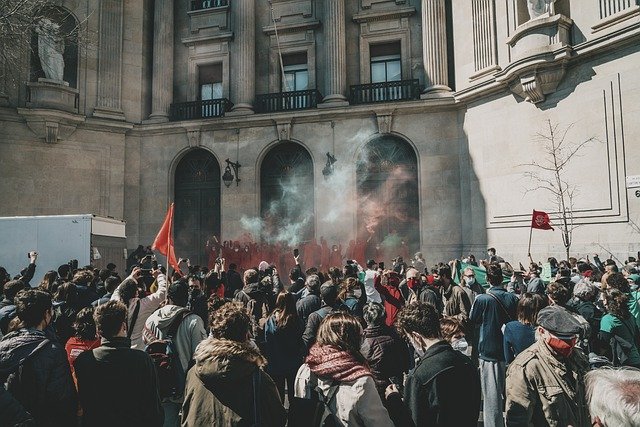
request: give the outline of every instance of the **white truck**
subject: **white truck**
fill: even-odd
[[[31,285],[36,287],[46,271],[57,270],[60,265],[65,264],[74,259],[78,261],[79,266],[91,265],[97,268],[106,268],[107,263],[115,263],[120,274],[124,273],[127,254],[126,249],[125,221],[88,214],[75,215],[30,216],[0,217],[0,264],[13,277],[29,264],[28,252],[33,250],[38,253],[36,271]]]

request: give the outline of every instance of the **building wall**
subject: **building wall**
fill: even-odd
[[[455,92],[439,97],[400,102],[183,121],[148,123],[152,102],[154,14],[152,1],[110,0],[109,5],[122,6],[122,40],[101,39],[101,3],[93,1],[62,1],[86,27],[94,42],[79,51],[78,111],[64,113],[27,104],[28,54],[17,81],[5,84],[6,106],[0,106],[0,188],[4,196],[0,215],[95,213],[127,220],[128,247],[151,243],[173,198],[173,175],[178,161],[192,148],[211,150],[223,171],[227,157],[242,164],[240,185],[221,189],[222,237],[231,239],[243,233],[242,216],[257,217],[260,212],[260,164],[268,150],[286,138],[305,146],[313,159],[316,190],[313,195],[316,236],[345,241],[353,236],[357,221],[352,201],[356,195],[355,161],[367,142],[386,132],[404,139],[415,149],[419,165],[420,243],[430,263],[495,246],[503,256],[525,262],[532,208],[554,212],[554,206],[543,191],[527,192],[526,167],[521,165],[544,157],[534,135],[544,131],[547,122],[571,128],[567,136],[572,142],[594,138],[568,167],[568,179],[579,184],[573,252],[583,255],[591,252],[612,253],[620,258],[639,250],[640,210],[634,189],[625,189],[625,176],[639,175],[637,140],[640,130],[634,118],[640,105],[637,75],[639,62],[640,14],[638,5],[616,12],[602,12],[599,2],[556,1],[556,14],[567,18],[537,30],[528,30],[525,0],[452,0],[449,42],[454,45]],[[403,78],[417,78],[424,87],[427,81],[422,55],[423,32],[433,30],[422,23],[422,2],[417,0],[345,0],[346,87],[367,82],[367,42],[403,39]],[[174,1],[173,86],[169,90],[174,104],[196,100],[197,65],[225,60],[228,77],[224,94],[236,103],[236,82],[243,74],[237,59],[239,16],[232,0],[230,8],[207,20],[215,25],[194,30],[189,0]],[[307,50],[313,58],[315,86],[326,96],[329,84],[325,2],[282,0],[273,2],[283,51]],[[280,91],[276,41],[267,2],[256,2],[255,36],[256,95]],[[120,111],[98,113],[100,69],[100,43],[112,45],[122,42],[120,87],[113,92],[120,101]],[[562,257],[564,251],[559,231],[533,231],[532,254],[536,260],[549,253]],[[335,181],[325,181],[322,172],[328,151],[337,157]],[[570,28],[564,37],[549,33],[566,24]],[[58,125],[53,141],[47,133],[51,124]]]

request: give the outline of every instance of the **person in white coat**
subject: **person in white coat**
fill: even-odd
[[[140,267],[135,267],[132,271],[131,275],[124,280],[113,293],[111,300],[115,300],[123,302],[128,308],[128,323],[127,332],[131,341],[131,348],[135,349],[144,350],[145,346],[142,338],[142,334],[144,327],[146,321],[153,312],[155,312],[166,299],[167,291],[167,281],[165,276],[158,268],[151,271],[158,287],[155,293],[139,298],[138,280],[142,271]]]
[[[360,352],[362,329],[359,322],[355,317],[343,312],[335,312],[326,316],[320,326],[316,343],[312,346],[308,357],[297,373],[295,383],[295,397],[310,399],[314,397],[312,392],[317,386],[326,401],[331,412],[340,426],[359,427],[373,426],[378,427],[390,427],[394,426],[376,388],[375,382],[364,357]]]

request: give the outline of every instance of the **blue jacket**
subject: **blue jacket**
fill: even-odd
[[[288,325],[284,328],[277,326],[276,322],[275,313],[268,318],[265,328],[265,355],[268,362],[266,370],[270,375],[282,376],[295,374],[303,362],[304,349],[303,345],[302,336],[304,326],[298,318],[292,319]]]
[[[517,295],[508,293],[503,287],[492,287],[484,294],[478,295],[471,310],[470,318],[471,322],[480,325],[479,341],[478,346],[479,358],[483,360],[495,362],[500,361],[505,361],[504,355],[502,326],[512,320],[516,320],[516,312],[518,301]],[[499,303],[495,298],[499,298]]]

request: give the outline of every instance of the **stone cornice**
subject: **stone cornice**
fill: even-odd
[[[380,21],[400,18],[409,17],[416,13],[416,7],[405,7],[375,12],[366,12],[353,15],[352,20],[357,23],[363,23],[375,21]]]
[[[302,21],[293,23],[283,24],[277,24],[277,30],[279,34],[286,33],[298,32],[315,29],[321,27],[321,21],[317,20],[311,20],[307,21]],[[262,29],[262,32],[267,35],[275,35],[275,27],[272,25],[268,26],[264,26]]]
[[[233,39],[234,33],[230,31],[226,32],[220,33],[213,35],[208,35],[188,37],[182,38],[181,41],[184,45],[188,46],[197,44],[201,43],[212,42],[217,42],[228,41]]]

